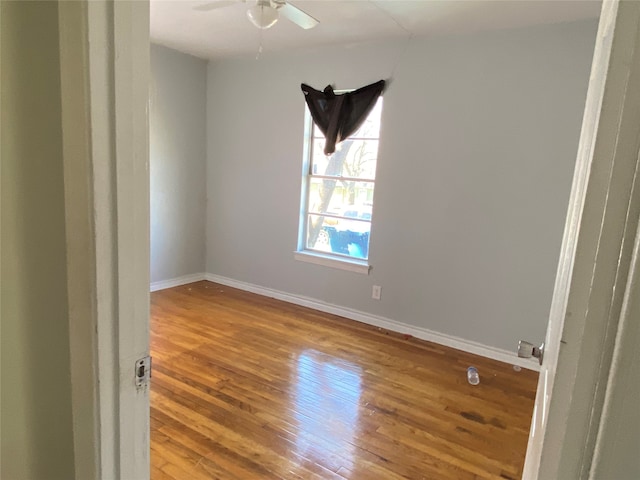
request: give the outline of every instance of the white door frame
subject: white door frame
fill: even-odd
[[[67,253],[74,450],[76,478],[138,480],[149,478],[149,388],[135,386],[135,361],[149,354],[149,207],[148,134],[149,36],[149,1],[97,1],[59,2],[60,55]]]
[[[566,225],[545,344],[547,349],[541,372],[523,479],[570,479],[587,478],[590,474],[616,338],[622,312],[623,298],[640,294],[629,288],[628,278],[640,211],[640,183],[637,173],[640,141],[640,2],[631,1],[605,0],[601,14]]]

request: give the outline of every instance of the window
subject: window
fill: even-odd
[[[300,224],[300,237],[298,251],[313,254],[317,257],[324,257],[365,264],[368,257],[371,231],[375,181],[382,107],[382,97],[380,97],[367,119],[358,131],[351,137],[337,145],[335,153],[328,157],[324,155],[324,137],[322,133],[311,120],[311,117],[307,109],[306,149],[302,198],[303,203]]]

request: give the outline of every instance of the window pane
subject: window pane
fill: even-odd
[[[325,139],[321,131],[313,123],[311,134],[311,149],[308,170],[303,184],[306,198],[300,227],[304,232],[304,244],[300,248],[333,255],[367,260],[371,227],[376,165],[379,145],[380,121],[382,105],[381,97],[368,118],[357,132],[346,140],[336,145],[336,151],[330,156],[324,155]]]
[[[371,208],[374,192],[374,182],[362,182],[333,179],[317,178],[312,177],[310,181],[309,190],[309,213],[327,213],[338,216],[347,216],[360,219],[371,220]],[[346,210],[358,213],[350,215],[345,215]]]
[[[356,258],[364,259],[368,258],[369,239],[371,224],[370,222],[353,218],[341,218],[339,219],[317,215],[308,215],[306,248],[321,251],[344,255]]]
[[[336,146],[336,152],[329,157],[325,156],[323,151],[324,145],[324,140],[320,139],[314,140],[313,150],[312,175],[320,175],[349,177],[367,179],[371,180],[375,178],[375,174],[378,151],[378,145],[379,141],[376,139],[360,140],[347,140],[342,142]]]

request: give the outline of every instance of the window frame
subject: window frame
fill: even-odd
[[[375,196],[375,191],[377,168],[377,163],[379,156],[381,125],[375,137],[348,137],[352,140],[376,140],[378,144],[378,149],[376,153],[376,165],[373,178],[341,177],[313,173],[314,139],[314,130],[315,126],[308,107],[305,102],[304,107],[304,131],[301,191],[299,216],[298,221],[298,237],[297,248],[293,255],[296,260],[354,272],[368,275],[372,267],[369,262],[369,251],[367,251],[367,258],[360,258],[336,252],[312,249],[307,247],[307,238],[309,222],[308,217],[312,215],[369,223],[369,246],[373,221],[373,215],[368,219],[345,217],[329,213],[324,214],[311,212],[309,202],[312,180],[327,178],[368,183],[373,185],[373,197],[371,203],[372,210]],[[335,93],[344,93],[350,90],[342,90]],[[376,101],[382,103],[382,96]]]

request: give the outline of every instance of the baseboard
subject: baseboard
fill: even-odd
[[[183,285],[199,281],[206,280],[206,273],[196,273],[161,281],[150,283],[150,291],[152,292],[169,288]]]
[[[244,282],[213,274],[207,273],[203,277],[209,281],[221,284],[306,307],[358,321],[366,324],[409,335],[428,341],[463,351],[535,371],[540,371],[539,363],[526,359],[520,358],[513,352],[492,347],[453,336],[410,325],[386,318],[347,308],[334,305],[311,298],[292,294]]]

